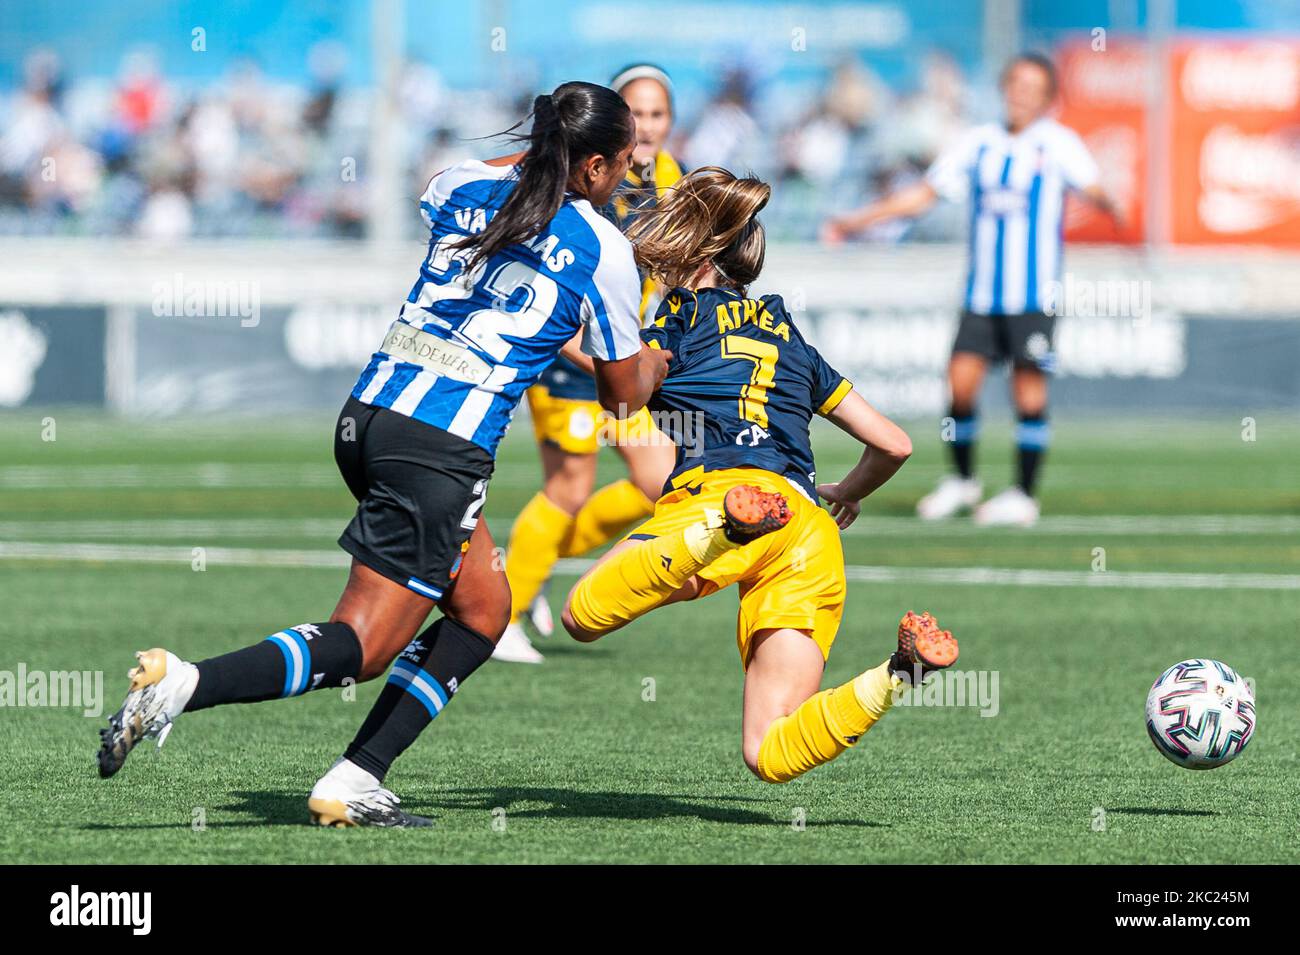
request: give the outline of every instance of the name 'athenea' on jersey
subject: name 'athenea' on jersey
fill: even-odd
[[[742,466],[758,467],[784,476],[815,500],[815,469],[808,428],[814,414],[828,414],[851,389],[851,383],[839,373],[804,339],[779,294],[749,299],[733,289],[707,288],[696,292],[680,287],[666,295],[651,326],[641,332],[648,344],[674,352],[667,379],[649,405],[660,427],[683,423],[692,412],[698,412],[699,436],[670,435],[678,445],[677,462],[669,482],[676,487],[700,472]]]

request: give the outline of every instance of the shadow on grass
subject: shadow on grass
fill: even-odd
[[[546,656],[569,657],[604,657],[613,654],[613,641],[608,641],[603,644],[584,644],[571,639],[560,631],[553,638],[543,639],[533,638],[535,647]]]
[[[771,805],[768,800],[741,796],[698,796],[590,791],[561,788],[500,786],[450,790],[414,804],[419,808],[493,811],[498,808],[504,809],[510,818],[578,819],[597,818],[636,821],[656,819],[693,818],[711,822],[745,825],[789,825],[788,808],[783,806],[762,807]],[[806,819],[807,827],[845,826],[880,827],[888,824],[859,819]],[[544,803],[539,807],[512,809],[516,804]],[[757,804],[753,810],[742,804]]]
[[[503,786],[452,790],[425,798],[403,799],[402,807],[417,814],[437,816],[436,810],[478,810],[486,813],[502,807],[512,819],[587,819],[596,818],[635,821],[658,819],[689,818],[736,825],[785,826],[791,823],[785,806],[772,806],[769,810],[751,809],[741,804],[769,805],[766,800],[737,796],[708,797],[589,791],[560,788]],[[205,827],[218,830],[260,827],[268,825],[307,825],[306,797],[302,792],[238,791],[230,794],[234,801],[214,808],[224,812],[251,814],[259,818],[208,822]],[[170,823],[88,824],[80,828],[88,830],[170,830],[190,828],[190,821]],[[804,824],[808,827],[881,827],[889,824],[860,819],[818,819],[812,816]],[[511,806],[538,803],[545,805],[516,809]]]
[[[1108,813],[1154,816],[1201,817],[1218,816],[1219,812],[1207,810],[1195,810],[1154,807],[1118,807],[1104,809]]]
[[[216,829],[262,828],[268,825],[308,825],[308,815],[305,792],[240,791],[228,794],[235,800],[225,805],[209,807],[223,812],[254,814],[260,818],[254,819],[215,821],[205,821],[204,828]],[[122,830],[170,830],[191,828],[191,821],[173,823],[87,824],[80,828],[87,830],[111,831]]]

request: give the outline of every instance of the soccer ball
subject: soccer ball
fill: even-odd
[[[1170,760],[1186,768],[1200,770],[1216,768],[1234,759],[1251,740],[1256,724],[1254,696],[1250,686],[1230,667],[1218,661],[1205,659],[1189,659],[1171,666],[1156,679],[1147,697],[1146,718],[1148,733],[1156,748]]]

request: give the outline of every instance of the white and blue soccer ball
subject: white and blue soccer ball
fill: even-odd
[[[1234,759],[1250,742],[1256,726],[1255,703],[1252,687],[1234,670],[1220,661],[1205,659],[1189,659],[1169,667],[1153,683],[1146,702],[1146,721],[1149,736],[1158,750],[1171,761],[1186,768],[1200,770],[1216,768]]]

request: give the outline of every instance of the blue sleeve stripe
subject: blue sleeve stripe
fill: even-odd
[[[589,286],[588,296],[601,331],[604,344],[606,358],[611,359],[616,353],[616,346],[614,340],[612,327],[609,322],[608,315],[603,301],[593,280]]]

